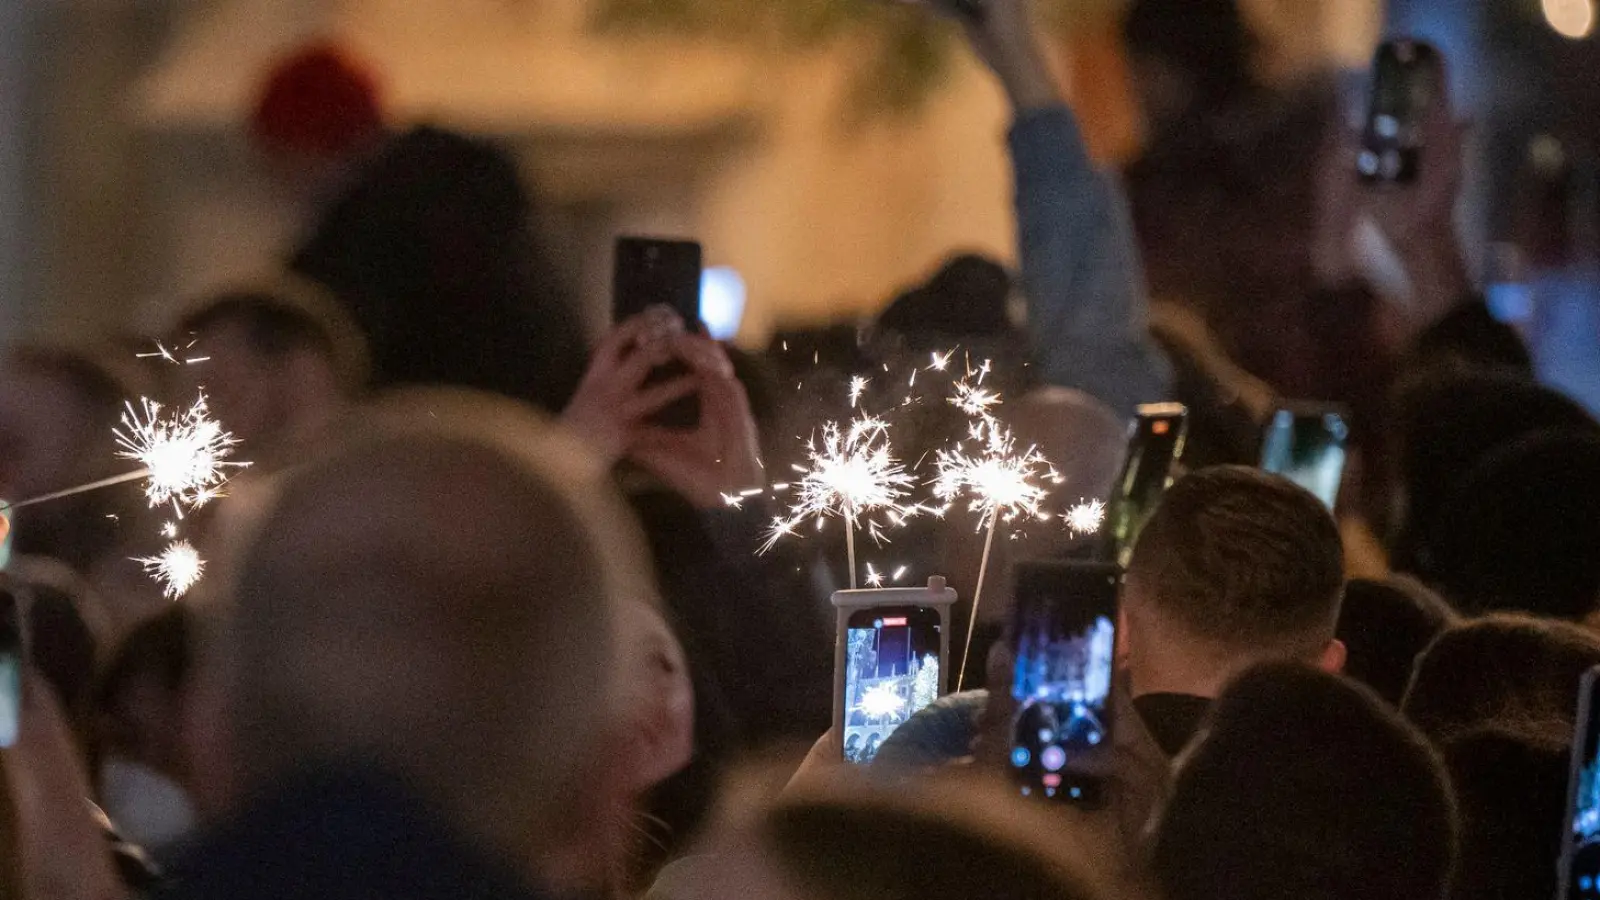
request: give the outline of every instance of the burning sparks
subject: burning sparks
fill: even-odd
[[[906,704],[906,699],[900,696],[894,683],[883,683],[868,689],[862,696],[856,708],[871,718],[886,718],[897,714],[902,711]]]
[[[977,453],[969,453],[964,442],[938,452],[935,461],[936,475],[933,485],[934,493],[948,504],[963,495],[970,498],[969,510],[979,513],[980,529],[993,516],[1009,523],[1021,517],[1045,520],[1050,516],[1040,508],[1050,490],[1041,481],[1060,481],[1060,477],[1036,448],[1030,447],[1024,452],[1016,452],[1014,438],[1008,430],[991,419],[975,424],[972,437],[982,445]]]
[[[878,572],[871,563],[867,563],[866,567],[867,571],[866,583],[873,588],[881,588],[884,584],[884,577],[883,573]]]
[[[865,515],[880,511],[890,524],[899,524],[916,509],[902,502],[916,481],[892,455],[886,422],[874,417],[859,417],[843,428],[836,422],[825,423],[820,442],[815,439],[808,445],[808,465],[793,467],[802,477],[790,486],[795,494],[789,516],[775,519],[762,551],[770,549],[782,536],[793,534],[799,525],[813,518],[820,524],[826,517],[840,516],[851,529],[862,524]],[[867,532],[881,543],[883,523],[869,517],[865,522]]]
[[[869,379],[861,376],[854,376],[851,381],[849,391],[849,395],[851,407],[854,408],[858,406],[860,398],[865,392],[870,383]]]
[[[156,557],[135,559],[148,573],[162,583],[164,595],[172,600],[182,596],[199,581],[206,565],[189,541],[179,540],[171,543]]]
[[[248,465],[226,461],[237,441],[209,416],[205,397],[202,393],[193,405],[183,411],[163,417],[161,405],[145,398],[138,409],[129,403],[116,434],[120,457],[138,462],[145,468],[147,476],[146,497],[153,507],[172,501],[180,518],[184,507],[194,509],[219,496],[219,489],[227,479],[227,469]]]
[[[1099,531],[1105,519],[1106,505],[1099,499],[1080,503],[1071,508],[1064,516],[1068,528],[1076,534],[1083,535],[1092,534]]]
[[[1000,404],[1001,398],[998,393],[981,388],[962,381],[955,386],[956,395],[949,401],[971,417],[986,418],[991,416],[991,409]]]

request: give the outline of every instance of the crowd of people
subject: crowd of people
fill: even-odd
[[[337,45],[306,47],[267,79],[250,130],[277,178],[318,212],[280,271],[175,308],[167,332],[88,346],[16,345],[0,363],[0,496],[19,501],[120,474],[109,440],[130,397],[207,398],[250,466],[181,525],[206,562],[200,583],[175,602],[141,568],[166,539],[137,482],[11,510],[2,602],[15,606],[22,636],[16,739],[0,751],[0,896],[44,900],[320,898],[761,900],[1486,899],[1555,897],[1581,680],[1600,657],[1600,424],[1579,404],[1535,381],[1527,349],[1473,291],[1451,217],[1461,177],[1461,132],[1443,95],[1423,115],[1424,156],[1414,184],[1366,186],[1320,82],[1286,88],[1261,75],[1260,48],[1232,0],[1137,0],[1124,29],[1147,124],[1146,150],[1120,174],[1096,165],[1046,61],[1026,0],[983,0],[957,18],[1011,105],[1018,267],[963,255],[891,301],[869,327],[784,335],[767,355],[722,346],[664,307],[622,321],[592,347],[537,235],[535,207],[508,156],[487,143],[433,127],[392,128],[376,85]],[[827,383],[954,347],[984,358],[1008,426],[1047,457],[1072,496],[1107,497],[1123,459],[1126,421],[1141,404],[1179,400],[1189,410],[1190,438],[1178,472],[1130,550],[1120,591],[1110,737],[1095,804],[1025,799],[1007,776],[1013,698],[1007,579],[1019,562],[1079,555],[1083,545],[1059,530],[995,546],[986,606],[973,619],[971,689],[940,697],[891,734],[869,766],[848,764],[831,722],[835,625],[828,595],[849,584],[828,534],[757,553],[779,499],[762,492],[804,436],[840,413]],[[1262,426],[1293,400],[1336,401],[1351,410],[1350,463],[1335,511],[1303,487],[1256,468]],[[896,536],[909,567],[970,591],[983,539],[966,525],[924,517]],[[1407,271],[1413,296],[1394,299],[1363,279],[1351,234],[1361,217],[1374,221]],[[700,401],[695,425],[665,425],[656,414],[691,394]],[[924,438],[966,426],[934,410],[905,428]],[[814,389],[778,395],[801,368]],[[969,638],[963,598],[950,644]]]

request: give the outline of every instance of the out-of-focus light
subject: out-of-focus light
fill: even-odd
[[[1584,39],[1591,35],[1595,27],[1596,17],[1595,0],[1542,0],[1543,13],[1550,27],[1562,36],[1574,40]]]
[[[732,340],[740,329],[746,303],[746,290],[744,281],[735,269],[724,267],[712,267],[704,270],[701,281],[700,304],[700,317],[711,337],[717,340]]]

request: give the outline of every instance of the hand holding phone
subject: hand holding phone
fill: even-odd
[[[657,308],[669,310],[679,318],[685,330],[697,333],[703,330],[699,312],[702,269],[702,250],[697,242],[633,237],[623,237],[616,240],[613,280],[614,322],[625,322]],[[651,420],[664,427],[691,429],[699,422],[699,398],[691,395],[677,400],[653,415]],[[669,359],[651,370],[644,383],[647,388],[667,383],[688,374],[688,367],[679,360]]]
[[[1383,41],[1375,53],[1369,107],[1362,135],[1362,145],[1357,158],[1358,175],[1366,182],[1409,184],[1417,179],[1425,143],[1424,120],[1442,90],[1442,68],[1438,51],[1429,44],[1409,39]]]
[[[1600,679],[1600,666],[1585,673],[1579,687],[1577,717],[1572,749],[1568,789],[1567,819],[1564,823],[1557,900],[1581,900],[1585,898],[1600,898],[1600,709],[1596,708],[1600,698],[1595,686]]]
[[[661,309],[648,309],[616,326],[596,348],[582,382],[560,417],[563,423],[598,453],[604,465],[613,465],[627,454],[642,423],[663,408],[694,392],[698,381],[686,371],[665,381],[649,382],[652,374],[677,358],[676,342],[685,336],[682,321],[675,313]]]
[[[1013,776],[1022,794],[1094,806],[1104,803],[1101,772],[1111,752],[1112,698],[1121,568],[1108,563],[1067,563],[1029,563],[1019,567],[1016,578],[1016,606],[1012,638],[1014,668],[1011,693],[1015,703],[1009,760]]]
[[[933,577],[927,587],[839,591],[831,599],[838,611],[840,632],[836,642],[834,731],[846,762],[869,764],[893,731],[945,692],[949,652],[949,615],[956,596],[940,577]]]

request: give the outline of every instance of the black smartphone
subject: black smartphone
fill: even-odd
[[[1579,900],[1583,898],[1600,898],[1600,712],[1597,708],[1596,683],[1600,678],[1600,666],[1585,673],[1580,684],[1576,727],[1572,750],[1567,810],[1560,862],[1558,900]]]
[[[613,287],[614,322],[621,322],[657,305],[666,305],[676,311],[690,331],[702,331],[699,312],[702,270],[702,250],[697,242],[622,236],[616,240]],[[699,424],[700,405],[699,396],[689,396],[670,405],[651,419],[655,424],[675,429],[692,429]],[[657,384],[687,374],[688,368],[681,362],[673,362],[652,371],[645,384]]]
[[[1181,459],[1187,430],[1187,410],[1181,403],[1140,405],[1132,423],[1125,460],[1108,503],[1100,553],[1101,559],[1125,564],[1140,531],[1173,478],[1175,465]]]
[[[1422,120],[1441,87],[1442,68],[1438,51],[1427,43],[1409,39],[1397,39],[1383,42],[1375,52],[1370,100],[1357,159],[1358,174],[1364,182],[1409,184],[1417,178],[1422,150]]]
[[[1265,430],[1260,464],[1263,471],[1282,475],[1316,495],[1332,511],[1337,500],[1347,457],[1346,446],[1349,432],[1345,409],[1332,405],[1297,404],[1276,410]]]
[[[842,704],[844,719],[842,736],[845,760],[855,763],[871,763],[885,739],[914,714],[934,701],[941,693],[942,618],[939,609],[919,606],[893,606],[852,610],[846,627],[845,673]]]
[[[1104,804],[1103,773],[1109,754],[1113,724],[1111,694],[1113,684],[1121,568],[1113,564],[1088,562],[1037,562],[1021,564],[1017,571],[1012,639],[1015,662],[1012,689],[1017,709],[1012,726],[1010,768],[1022,794],[1098,807]]]
[[[16,593],[8,587],[0,587],[0,747],[13,747],[18,739],[21,706],[22,670],[24,655],[20,607]]]

